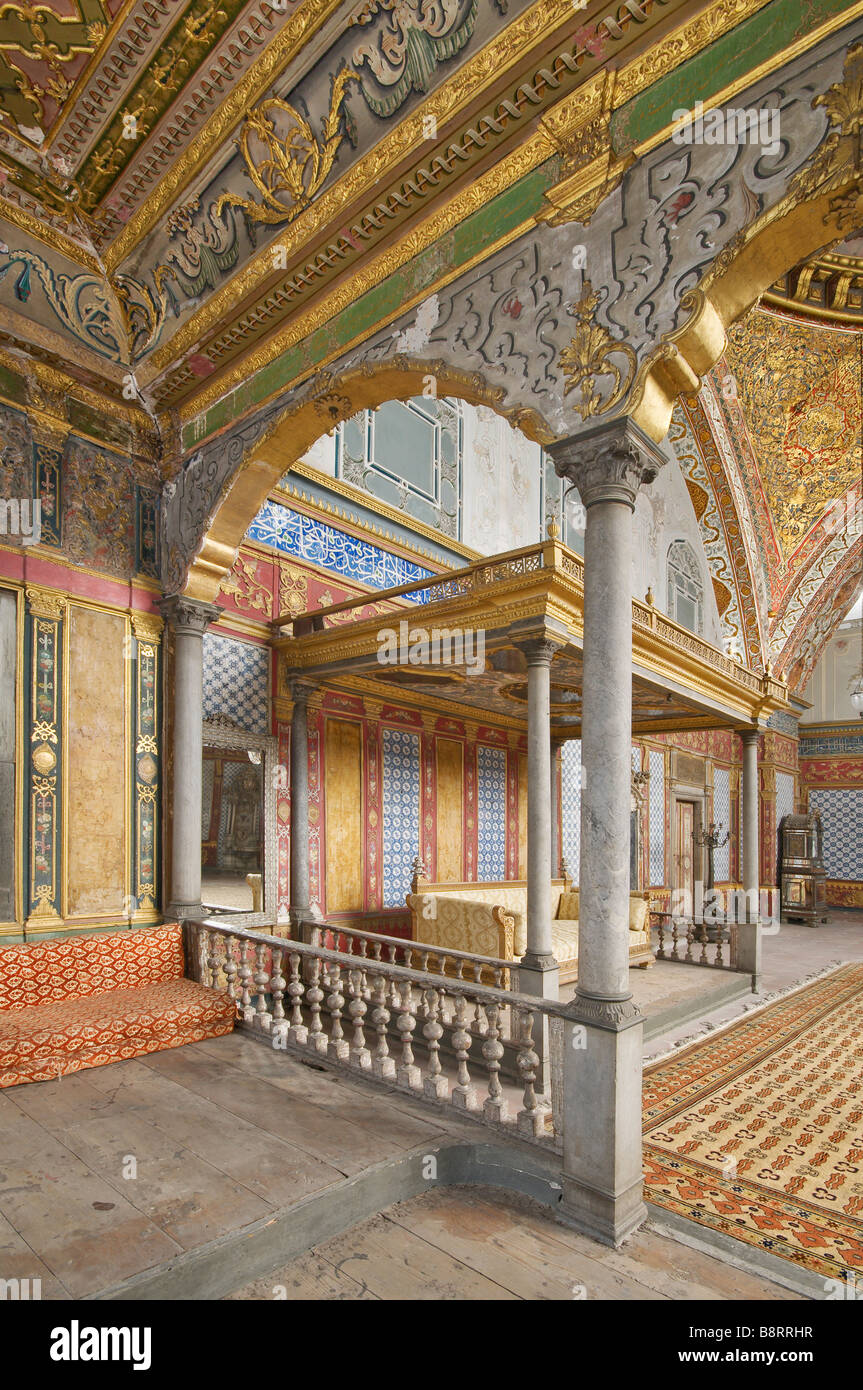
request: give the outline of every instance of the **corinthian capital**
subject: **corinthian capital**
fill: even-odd
[[[220,606],[193,599],[182,595],[176,595],[160,600],[158,605],[165,619],[175,632],[187,634],[202,635],[210,624],[217,620],[222,610]]]
[[[630,417],[622,416],[546,446],[552,458],[557,474],[575,485],[586,508],[600,501],[620,501],[633,508],[639,487],[652,482],[666,461],[664,454]]]

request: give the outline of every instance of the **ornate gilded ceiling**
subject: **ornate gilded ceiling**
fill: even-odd
[[[863,510],[863,333],[827,324],[823,318],[804,319],[801,304],[796,318],[764,308],[754,310],[729,331],[727,351],[700,394],[679,407],[672,432],[676,452],[686,474],[713,573],[730,595],[722,620],[729,647],[755,666],[766,660],[796,687],[804,683],[824,637],[841,618],[863,576],[861,545]]]
[[[36,6],[0,2],[0,371],[8,400],[63,402],[70,391],[91,410],[100,399],[112,430],[177,473],[200,444],[248,424],[321,374],[324,412],[342,411],[340,383],[322,376],[353,352],[358,373],[418,343],[461,344],[467,374],[480,376],[493,343],[486,396],[503,399],[521,370],[536,412],[558,365],[566,383],[553,434],[609,409],[609,380],[636,396],[645,390],[644,356],[680,328],[692,288],[719,272],[760,220],[781,217],[787,188],[809,198],[821,179],[840,191],[859,126],[859,58],[852,56],[863,3],[835,0],[586,0],[196,0],[49,0]],[[855,188],[843,193],[846,243],[836,246],[835,218],[818,259],[789,271],[764,297],[785,316],[757,312],[731,330],[726,355],[694,403],[677,408],[671,434],[702,528],[730,649],[751,666],[795,661],[804,618],[841,601],[854,520],[835,509],[849,498],[861,417],[855,327],[863,311],[859,207]],[[670,149],[671,112],[686,91],[728,103],[743,92],[782,91],[784,144],[776,165],[743,151]],[[721,322],[702,313],[691,366],[677,340],[667,349],[663,391],[694,390],[721,345]],[[589,248],[593,262],[583,276],[573,255]],[[479,278],[498,256],[488,289]],[[216,498],[200,499],[205,518]]]

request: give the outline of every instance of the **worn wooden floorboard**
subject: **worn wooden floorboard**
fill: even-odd
[[[347,1299],[372,1296],[387,1300],[445,1300],[515,1299],[546,1301],[785,1300],[799,1297],[784,1289],[650,1231],[638,1231],[620,1251],[604,1248],[564,1226],[528,1197],[488,1188],[437,1188],[395,1206],[321,1245],[267,1277],[252,1282],[228,1296],[237,1299],[271,1299],[286,1293],[294,1299]]]

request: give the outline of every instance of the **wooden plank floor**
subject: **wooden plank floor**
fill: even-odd
[[[42,1298],[77,1298],[90,1295],[266,1217],[370,1167],[439,1138],[446,1130],[433,1111],[423,1111],[408,1097],[375,1094],[348,1078],[316,1070],[236,1034],[76,1073],[57,1081],[21,1085],[0,1091],[0,1277],[42,1278]]]
[[[520,1195],[482,1187],[438,1188],[394,1206],[306,1253],[267,1277],[250,1282],[227,1297],[237,1300],[574,1300],[795,1300],[800,1296],[648,1230],[636,1233],[620,1251],[609,1250],[559,1224],[538,1204]]]

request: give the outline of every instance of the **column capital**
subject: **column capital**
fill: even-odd
[[[130,615],[130,623],[133,634],[137,640],[142,641],[158,642],[161,637],[164,625],[163,620],[154,614],[135,610]]]
[[[58,452],[62,452],[71,430],[70,424],[64,420],[57,419],[41,413],[32,417],[30,423],[32,440],[37,446]]]
[[[287,686],[290,697],[294,706],[301,705],[307,705],[317,689],[316,685],[311,681],[300,678],[287,677]]]
[[[520,641],[516,645],[525,655],[528,666],[550,666],[554,657],[566,643],[561,640],[555,640],[547,636],[538,636]]]
[[[218,619],[223,609],[218,605],[208,603],[182,595],[174,595],[160,600],[158,605],[166,621],[175,632],[202,636],[209,625]]]
[[[576,485],[585,509],[600,501],[620,501],[634,509],[636,495],[640,487],[653,481],[667,460],[661,450],[629,416],[622,416],[582,432],[557,441],[546,448],[554,462],[556,473]]]
[[[743,729],[738,731],[742,742],[746,746],[756,745],[762,731],[757,729]]]
[[[63,621],[67,615],[68,598],[58,591],[50,590],[28,585],[26,589],[26,597],[29,611],[32,616]]]

